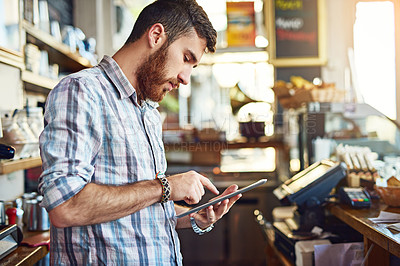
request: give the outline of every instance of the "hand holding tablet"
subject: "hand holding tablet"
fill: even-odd
[[[231,193],[221,197],[212,200],[206,203],[193,208],[187,211],[176,216],[178,218],[180,218],[195,212],[197,212],[207,207],[218,203],[226,199],[228,199],[235,196],[239,194],[241,194],[261,185],[267,182],[267,179],[262,179],[250,185]]]

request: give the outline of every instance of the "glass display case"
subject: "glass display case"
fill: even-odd
[[[290,145],[296,152],[291,154],[291,158],[298,156],[300,170],[323,158],[318,158],[319,155],[317,149],[321,150],[325,150],[326,154],[334,152],[336,146],[340,144],[347,145],[368,147],[379,156],[377,158],[382,160],[384,156],[400,156],[400,134],[399,127],[396,123],[374,108],[367,104],[361,103],[324,103],[312,102],[303,108],[290,113],[286,115],[286,122],[289,134],[288,139],[292,140]]]

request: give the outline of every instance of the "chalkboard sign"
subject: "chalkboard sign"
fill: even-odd
[[[325,23],[325,0],[268,0],[267,13],[270,45],[269,48],[271,63],[278,67],[299,66],[322,65],[326,62]]]

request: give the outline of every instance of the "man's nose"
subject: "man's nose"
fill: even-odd
[[[178,78],[179,82],[185,85],[187,85],[189,83],[192,70],[192,68],[191,67],[187,67],[185,68],[178,74]]]

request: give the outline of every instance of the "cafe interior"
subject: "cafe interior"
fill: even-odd
[[[400,7],[400,1],[394,0],[196,0],[206,12],[218,34],[216,52],[204,54],[191,76],[190,82],[167,94],[158,107],[162,122],[162,138],[168,166],[166,174],[171,175],[194,170],[209,178],[221,192],[233,183],[243,188],[261,179],[268,179],[265,183],[243,193],[241,197],[209,233],[199,236],[190,229],[178,230],[184,265],[400,265]],[[42,172],[38,138],[44,128],[43,115],[47,96],[62,78],[72,73],[97,65],[104,55],[112,55],[124,44],[141,10],[154,0],[0,0],[0,265],[49,265],[50,222],[47,211],[39,204],[43,198],[38,191],[38,181]],[[214,195],[207,190],[200,203],[206,203]]]

